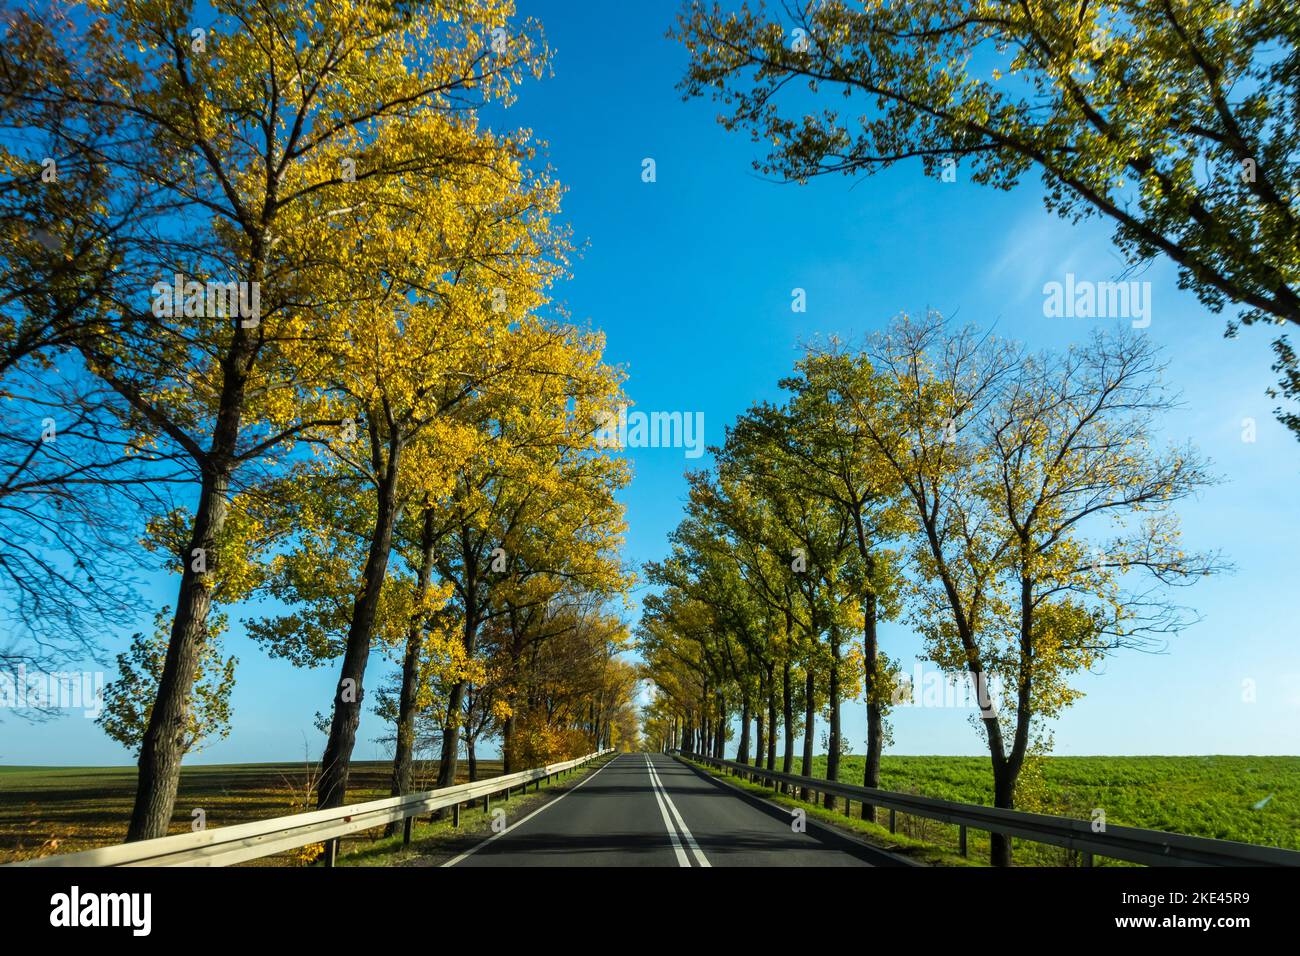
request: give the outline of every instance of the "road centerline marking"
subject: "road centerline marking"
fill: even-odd
[[[652,782],[656,788],[656,796],[662,795],[662,799],[667,805],[680,830],[683,837],[701,867],[711,868],[711,864],[703,853],[668,792],[657,772],[650,757],[646,755],[647,763]]]
[[[690,860],[683,849],[676,830],[666,808],[664,801],[656,784],[653,769],[647,755],[646,760],[646,767],[651,789],[659,809],[679,866],[690,868]]]

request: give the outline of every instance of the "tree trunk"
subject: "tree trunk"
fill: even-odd
[[[513,758],[512,754],[515,729],[515,717],[513,710],[503,723],[502,734],[503,775],[515,772],[513,765]]]
[[[713,744],[712,755],[715,759],[723,759],[724,753],[727,724],[727,703],[724,695],[720,693],[717,698],[718,716],[716,723],[716,732]]]
[[[184,752],[190,697],[207,632],[206,622],[211,606],[211,585],[219,557],[217,543],[228,513],[227,497],[233,468],[205,468],[187,555],[182,555],[183,571],[164,665],[140,750],[135,800],[126,840],[130,842],[166,836],[172,816]]]
[[[466,685],[466,681],[458,681],[453,685],[449,696],[437,787],[442,788],[454,785],[456,777],[460,739],[461,721]],[[476,642],[476,634],[478,622],[476,613],[468,613],[465,621],[463,641],[467,654],[472,656]]]
[[[840,690],[839,679],[840,649],[838,629],[833,625],[830,632],[831,653],[832,657],[829,676],[828,691],[828,700],[829,716],[827,768],[826,780],[831,781],[838,781],[840,758]],[[823,805],[827,810],[836,810],[837,798],[828,792],[824,796]]]
[[[773,669],[769,667],[768,692],[768,722],[769,730],[767,751],[766,768],[771,771],[775,770],[776,756],[777,721],[777,707]]]
[[[470,541],[467,530],[461,529],[461,547],[464,572],[464,603],[463,646],[467,660],[472,660],[475,652],[480,609],[479,603],[478,550]],[[446,711],[446,720],[437,787],[442,788],[454,785],[458,761],[463,704],[467,682],[461,679],[452,686]]]
[[[956,625],[958,637],[967,656],[967,668],[979,691],[987,677],[969,619],[952,576],[944,560],[937,527],[931,518],[924,522],[925,534]],[[980,716],[986,735],[994,776],[994,805],[1006,809],[1013,809],[1015,784],[1019,769],[1018,761],[1009,775],[1006,769],[1006,752],[1000,724],[996,712]],[[1022,678],[1029,660],[1026,650],[1032,630],[1032,603],[1030,591],[1022,577],[1021,650]],[[1019,690],[1016,740],[1012,750],[1028,737],[1030,683],[1023,678]],[[992,865],[1010,866],[1011,861],[1011,847],[1009,838],[996,834],[990,834],[990,856]],[[1019,755],[1022,760],[1024,751],[1020,748]]]
[[[784,729],[782,768],[782,773],[789,774],[793,772],[794,743],[793,736],[793,710],[791,681],[792,673],[792,663],[787,660],[783,666],[782,709]],[[783,783],[781,788],[782,793],[788,793],[788,785]]]
[[[403,664],[396,732],[396,744],[390,792],[393,796],[404,795],[412,790],[416,708],[418,694],[420,653],[425,626],[425,620],[414,620],[409,626]],[[422,606],[430,587],[433,563],[434,541],[434,511],[426,508],[423,518],[421,534],[421,562],[415,590],[416,606]],[[386,827],[386,834],[390,836],[397,834],[399,825],[396,821]]]
[[[1029,729],[1032,712],[1032,632],[1034,623],[1033,580],[1027,575],[1021,575],[1021,602],[1016,726],[1010,754],[1003,758],[1003,743],[1000,736],[989,738],[994,777],[994,807],[1014,810],[1016,785],[1028,745]],[[990,863],[994,866],[1008,867],[1012,865],[1012,839],[1004,834],[990,833]],[[976,680],[984,680],[987,688],[987,674],[976,675]],[[982,691],[977,682],[977,694]],[[986,727],[991,723],[986,719]]]
[[[516,689],[507,700],[511,712],[502,725],[502,745],[503,775],[517,772],[513,753],[516,724],[516,715],[519,708],[519,693]],[[512,673],[517,676],[522,673],[523,639],[517,618],[517,612],[512,604],[509,615],[511,634],[511,661]]]
[[[1014,809],[1015,775],[1005,761],[994,764],[994,806],[1003,809]],[[1012,846],[1010,836],[998,833],[990,833],[990,866],[1010,867],[1012,863]]]
[[[390,445],[387,465],[378,494],[377,510],[366,562],[364,586],[354,604],[340,678],[336,691],[330,733],[322,760],[321,775],[318,784],[318,810],[344,805],[351,759],[364,696],[363,681],[374,629],[374,625],[391,549],[392,531],[400,510],[396,495],[402,451],[400,441]]]
[[[716,712],[716,689],[711,686],[710,682],[706,679],[703,683],[701,699],[702,710],[705,715],[702,734],[700,754],[706,756],[711,754],[713,747],[717,717]]]
[[[864,604],[864,653],[865,685],[867,704],[867,751],[864,770],[864,787],[879,788],[881,755],[883,746],[883,708],[876,683],[876,675],[878,656],[877,623],[877,599],[874,593],[869,593]],[[862,819],[874,821],[875,816],[874,806],[863,804],[861,813]]]
[[[467,765],[469,782],[476,782],[478,778],[477,771],[476,746],[474,735],[466,735],[466,742]]]
[[[761,701],[755,713],[756,737],[756,744],[753,763],[755,767],[762,767],[763,763],[763,756],[766,742],[764,717]]]
[[[203,644],[207,637],[207,618],[211,608],[211,589],[220,558],[217,543],[228,515],[228,495],[236,464],[248,375],[256,360],[256,347],[243,323],[236,323],[231,342],[220,363],[222,386],[208,453],[195,459],[201,475],[200,492],[190,537],[188,554],[182,555],[182,575],[164,665],[141,744],[135,797],[126,839],[130,842],[165,836],[169,827],[177,793],[191,696]],[[265,273],[263,234],[253,235],[248,262],[249,282],[260,283]],[[142,408],[138,396],[110,374],[104,378],[137,409]],[[93,349],[81,348],[93,366],[100,362]]]
[[[815,727],[815,680],[813,671],[810,667],[806,672],[805,691],[805,728],[804,726],[801,775],[811,777],[813,773],[814,739]],[[808,787],[801,787],[800,794],[800,799],[807,801],[812,797]]]
[[[750,727],[750,716],[751,710],[749,697],[747,693],[742,699],[741,732],[736,759],[737,763],[748,763],[749,759]]]

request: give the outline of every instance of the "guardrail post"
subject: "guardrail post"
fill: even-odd
[[[458,828],[460,825],[460,815],[461,807],[460,803],[453,804],[453,828]]]
[[[1092,867],[1094,864],[1092,851],[1083,851],[1082,854],[1081,865],[1085,867]]]
[[[896,812],[894,809],[890,809],[889,814],[889,829],[891,833],[896,833]]]
[[[968,857],[967,830],[966,825],[959,825],[959,852],[962,857]]]
[[[485,793],[483,800],[483,811],[486,815],[489,811],[490,805],[490,795]]]
[[[335,868],[337,860],[339,839],[335,838],[325,842],[324,865],[327,868]]]
[[[404,821],[403,844],[408,845],[411,843],[414,818],[410,816],[407,816]]]

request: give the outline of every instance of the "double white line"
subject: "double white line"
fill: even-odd
[[[682,846],[683,838],[701,867],[712,866],[700,849],[696,841],[663,785],[649,756],[645,755],[646,765],[653,791],[680,867],[691,867],[690,860]],[[674,829],[674,819],[678,829]]]

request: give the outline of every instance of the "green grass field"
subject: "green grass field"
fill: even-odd
[[[115,844],[123,840],[132,804],[136,775],[135,767],[84,768],[0,767],[0,863]],[[311,769],[301,763],[194,766],[183,768],[171,833],[189,832],[194,809],[203,810],[208,828],[225,826],[315,809],[310,799]],[[352,763],[348,802],[355,803],[389,796],[391,765],[386,761]],[[417,789],[432,788],[437,763],[423,763],[417,767]],[[495,776],[501,772],[500,761],[478,761],[479,777]],[[292,855],[259,861],[261,865],[293,863]],[[465,763],[461,760],[459,782],[468,780]]]
[[[1139,757],[1049,757],[1043,760],[1041,797],[1022,800],[1022,809],[1089,820],[1094,809],[1104,810],[1106,823],[1184,833],[1212,838],[1300,849],[1300,757],[1206,756],[1184,757],[1147,756]],[[887,756],[883,758],[881,788],[965,802],[992,804],[992,784],[988,759],[975,757]],[[930,821],[902,819],[899,830],[906,835],[955,845],[955,830]],[[1016,841],[1016,862],[1058,864],[1074,862],[1063,850]],[[862,783],[864,757],[851,755],[842,760],[840,778],[843,782]],[[814,758],[814,775],[825,777],[825,756]]]

